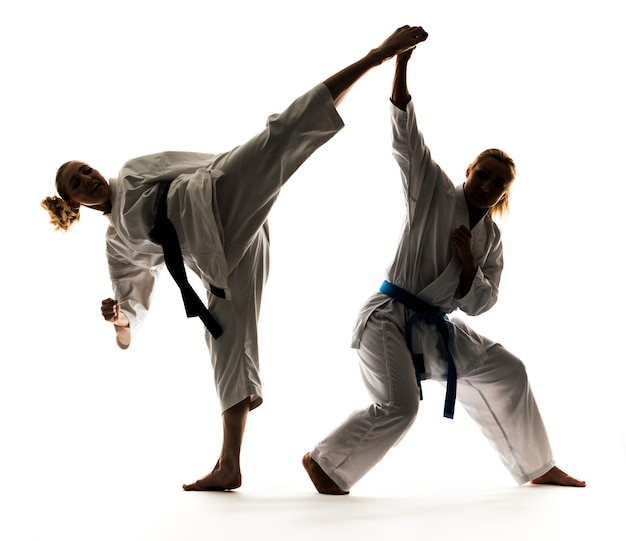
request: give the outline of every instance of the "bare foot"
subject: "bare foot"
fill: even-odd
[[[240,472],[227,472],[219,468],[219,464],[211,473],[191,484],[184,484],[182,488],[186,491],[223,491],[232,490],[241,487],[241,476]]]
[[[414,47],[419,43],[425,41],[429,34],[420,27],[413,27],[406,25],[397,30],[391,35],[375,50],[377,54],[381,55],[383,61]]]
[[[546,484],[564,486],[585,487],[587,482],[578,480],[570,476],[555,466],[543,475],[531,481],[531,484]]]
[[[322,469],[311,457],[310,453],[306,453],[302,459],[302,463],[310,478],[319,493],[331,495],[346,495],[350,493],[341,489]]]

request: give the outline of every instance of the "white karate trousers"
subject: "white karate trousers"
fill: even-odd
[[[344,125],[334,106],[331,94],[324,84],[320,84],[297,99],[281,114],[270,116],[265,130],[232,151],[217,156],[211,167],[224,173],[216,182],[216,200],[224,236],[224,250],[229,270],[228,285],[231,291],[231,299],[227,300],[208,294],[209,310],[223,328],[223,334],[216,340],[206,331],[206,340],[211,353],[216,389],[223,412],[246,398],[251,397],[251,410],[262,404],[262,395],[257,338],[257,326],[263,289],[269,270],[269,232],[266,219],[284,184],[311,154],[336,134]]]
[[[415,419],[419,405],[419,392],[411,356],[405,340],[403,323],[393,319],[385,308],[378,308],[371,316],[362,335],[359,353],[362,377],[374,404],[367,408],[353,413],[336,429],[315,447],[310,455],[339,487],[347,491],[382,459],[389,449],[400,441]],[[499,344],[486,340],[488,359],[458,379],[457,400],[477,423],[517,483],[522,484],[540,476],[555,464],[544,425],[531,391],[523,363]]]

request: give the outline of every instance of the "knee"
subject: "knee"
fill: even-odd
[[[522,383],[526,383],[528,379],[525,364],[519,359],[511,355],[508,360],[508,373],[510,378],[515,382]]]
[[[527,382],[527,374],[525,365],[520,359],[508,351],[503,347],[498,345],[490,355],[490,366],[488,369],[495,381],[499,381],[515,383],[520,382]]]
[[[505,366],[505,373],[500,382],[500,385],[504,392],[508,394],[511,404],[517,404],[521,398],[529,391],[529,381],[525,365],[521,360],[511,355],[507,359]]]
[[[417,416],[419,405],[419,396],[416,394],[412,394],[399,400],[395,400],[388,404],[385,409],[386,416],[402,433],[411,427]]]

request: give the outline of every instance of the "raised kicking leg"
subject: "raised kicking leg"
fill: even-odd
[[[224,437],[220,456],[212,472],[193,483],[183,485],[184,491],[222,491],[235,489],[241,487],[240,453],[247,417],[250,406],[250,399],[248,398],[223,412],[223,427]]]
[[[224,233],[228,243],[247,246],[248,237],[261,227],[281,186],[289,176],[310,153],[340,128],[336,119],[323,126],[314,125],[322,133],[316,141],[311,140],[311,148],[301,149],[297,152],[289,151],[290,146],[276,145],[277,157],[268,152],[266,142],[272,129],[278,132],[276,120],[263,132],[249,142],[224,155],[213,165],[225,173],[223,179],[218,180],[216,192]],[[250,403],[250,398],[223,412],[224,438],[222,451],[213,471],[203,478],[182,488],[188,491],[200,490],[209,491],[230,490],[241,486],[241,475],[239,462],[241,445]],[[368,53],[365,57],[325,80],[324,84],[328,89],[336,107],[352,87],[365,73],[401,52],[411,48],[427,38],[427,34],[419,27],[404,26],[396,30],[379,46]],[[237,186],[229,186],[239,179],[239,184],[249,191],[244,171],[250,169],[250,162],[255,163],[254,176],[270,179],[269,186],[264,193],[261,189],[255,198],[243,197],[244,190]],[[277,176],[273,170],[261,173],[259,169],[275,163],[283,176]],[[262,159],[249,160],[248,152],[255,153],[257,147],[263,150]],[[290,116],[283,113],[277,121],[288,124]],[[286,160],[285,156],[295,156],[299,161],[292,163]],[[300,139],[289,137],[287,142],[301,144]],[[251,208],[242,205],[249,199],[253,199]],[[229,260],[239,261],[236,253]],[[243,217],[246,221],[246,227],[242,227]],[[260,209],[258,199],[264,202]],[[297,110],[292,115],[298,117]],[[256,144],[260,139],[264,144]]]

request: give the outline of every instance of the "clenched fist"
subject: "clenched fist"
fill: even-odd
[[[124,313],[120,309],[119,302],[113,299],[108,298],[102,301],[101,308],[102,315],[106,321],[110,322],[118,326],[127,327],[129,324],[128,319]]]

